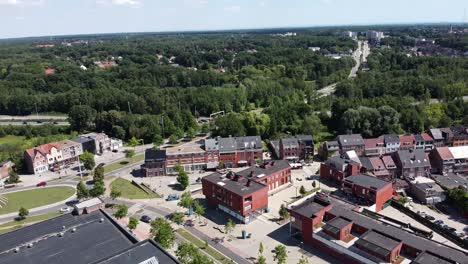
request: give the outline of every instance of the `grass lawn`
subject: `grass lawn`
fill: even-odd
[[[127,166],[144,160],[144,154],[139,154],[129,159],[125,159],[121,161],[114,163],[109,164],[103,167],[105,172],[106,173],[120,169]]]
[[[160,196],[158,195],[150,195],[131,183],[130,181],[124,179],[118,178],[111,183],[111,189],[115,188],[117,190],[121,192],[121,196],[122,198],[133,199],[143,199],[160,198]]]
[[[232,263],[229,258],[226,257],[211,247],[205,248],[205,242],[200,240],[185,230],[183,229],[178,229],[176,232],[181,236],[192,243],[193,244],[209,255],[213,258],[221,263],[226,264]]]
[[[1,137],[0,138],[0,144],[4,144],[8,143],[13,144],[18,143],[22,143],[22,142],[25,138],[22,136],[17,136],[7,135],[9,136]]]
[[[0,224],[0,227],[1,229],[9,227],[14,227],[18,225],[22,225],[35,222],[38,222],[50,219],[58,216],[62,214],[59,212],[55,213],[53,213],[35,216],[29,217],[23,220],[17,221],[8,222],[3,224]]]
[[[31,190],[23,191],[1,195],[7,198],[8,202],[4,206],[0,208],[0,215],[14,212],[18,211],[20,207],[24,207],[29,210],[30,209],[62,201],[70,197],[75,193],[75,189],[71,187],[60,186],[58,187],[53,187],[39,188]]]

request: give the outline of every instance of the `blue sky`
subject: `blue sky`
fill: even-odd
[[[467,0],[342,0],[0,0],[0,16],[2,23],[0,30],[0,38],[72,34],[123,32],[146,32],[188,30],[203,30],[304,26],[414,22],[461,22],[468,4]]]

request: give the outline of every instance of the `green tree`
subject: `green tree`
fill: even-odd
[[[101,182],[96,182],[93,187],[89,192],[90,196],[94,197],[98,197],[104,194],[106,189],[105,188],[104,184]]]
[[[161,145],[165,144],[164,143],[164,140],[161,135],[158,134],[154,136],[153,140],[153,144],[155,149],[159,149]]]
[[[93,179],[95,183],[97,182],[102,183],[104,180],[104,167],[102,166],[97,166],[94,171]]]
[[[299,261],[298,264],[309,264],[308,258],[307,257],[303,255]]]
[[[182,189],[183,190],[187,189],[187,188],[189,185],[189,178],[186,172],[182,170],[178,172],[177,181],[180,185]]]
[[[111,190],[110,197],[114,200],[118,198],[122,195],[122,192],[118,190],[115,187],[111,188]]]
[[[171,144],[177,144],[179,139],[180,138],[176,135],[174,134],[170,136],[169,140]]]
[[[260,255],[257,260],[256,264],[266,264],[267,262],[266,263],[266,258],[262,255]]]
[[[299,191],[299,193],[301,194],[302,198],[307,192],[304,186],[302,184]]]
[[[325,129],[321,122],[320,118],[317,115],[313,114],[304,117],[303,125],[302,129],[302,133],[308,135],[313,135],[315,136],[321,132]]]
[[[134,157],[135,155],[135,150],[131,149],[127,150],[126,149],[125,157],[128,159],[130,159]]]
[[[187,130],[186,135],[187,137],[191,139],[195,137],[196,133],[196,132],[194,128],[191,127]]]
[[[173,212],[171,216],[171,220],[175,223],[179,225],[183,224],[184,220],[184,214],[180,212]]]
[[[13,184],[18,183],[20,179],[18,174],[14,171],[12,169],[9,173],[9,175],[7,181],[9,184]]]
[[[264,246],[262,242],[260,242],[259,248],[258,253],[259,251],[259,255],[263,255],[264,250]]]
[[[226,234],[230,234],[235,229],[236,225],[236,224],[233,220],[229,218],[226,224],[225,225],[225,232]]]
[[[284,220],[288,218],[289,217],[289,213],[286,207],[282,204],[279,210],[279,214],[281,219]]]
[[[29,215],[29,211],[26,208],[22,207],[19,209],[18,216],[20,219],[24,219]]]
[[[140,142],[136,137],[132,137],[129,141],[129,145],[134,148],[140,144]]]
[[[275,247],[274,252],[274,260],[277,261],[278,264],[285,264],[287,260],[287,251],[285,246],[283,245],[279,245]]]
[[[246,132],[245,128],[242,122],[242,118],[241,118],[240,114],[230,113],[229,114],[225,116],[217,117],[215,121],[216,130],[214,131],[214,135],[217,136],[227,137],[230,136],[245,136]]]
[[[154,238],[154,240],[164,248],[166,249],[171,247],[174,243],[175,237],[174,233],[169,222],[163,218],[159,217],[160,218],[157,218],[151,222],[151,231],[150,231]]]
[[[198,248],[193,244],[189,243],[181,243],[178,247],[176,253],[176,255],[179,261],[183,264],[212,264],[213,262],[210,258],[200,252]]]
[[[87,189],[83,181],[80,181],[77,185],[76,190],[77,188],[77,199],[81,200],[89,197],[89,194]]]
[[[194,212],[197,217],[198,218],[199,218],[205,214],[205,209],[198,201],[194,201],[193,205],[194,209]]]
[[[129,222],[127,226],[130,230],[135,230],[137,227],[139,223],[139,220],[133,217],[130,217],[129,220]]]
[[[92,153],[85,151],[80,157],[80,162],[82,162],[86,170],[92,170],[95,166],[95,161],[94,156]]]
[[[117,205],[117,208],[113,215],[116,219],[120,219],[126,217],[128,213],[128,207],[125,205]]]
[[[69,112],[68,115],[68,120],[70,124],[70,129],[76,131],[82,132],[83,131],[88,130],[93,128],[97,113],[96,110],[86,105],[77,105],[72,107],[71,107]]]
[[[178,205],[184,208],[188,209],[192,207],[194,203],[194,201],[189,192],[184,192],[181,197],[180,201],[179,201]]]

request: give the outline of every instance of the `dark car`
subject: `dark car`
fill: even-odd
[[[148,215],[143,215],[142,217],[141,215],[140,221],[147,223],[150,223],[151,221],[151,217],[147,216]]]
[[[47,182],[41,182],[37,184],[36,187],[45,187],[47,184]]]
[[[166,201],[173,201],[181,199],[179,198],[181,197],[177,194],[173,194],[169,195],[166,199]]]
[[[202,178],[201,180],[201,177],[198,177],[196,180],[197,183],[201,182]]]
[[[426,219],[430,221],[432,221],[436,219],[432,216],[428,215],[426,215],[425,218]]]

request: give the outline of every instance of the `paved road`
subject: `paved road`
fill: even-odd
[[[362,63],[367,61],[367,57],[369,56],[370,52],[370,50],[369,45],[367,41],[358,41],[358,47],[354,52],[352,57],[353,57],[356,63],[354,67],[351,70],[348,78],[355,78],[358,71]],[[323,97],[328,96],[335,92],[335,90],[337,83],[335,83],[327,86],[317,91],[319,95],[319,97]]]
[[[43,115],[35,115],[21,116],[1,115],[0,116],[0,120],[16,120],[20,121],[35,120],[40,120],[38,119],[47,120],[65,120],[69,117],[67,116],[63,116]]]
[[[4,121],[0,122],[0,126],[6,126],[10,125],[15,126],[27,126],[25,125],[34,126],[39,126],[43,125],[48,124],[56,126],[68,126],[70,125],[69,122],[65,121],[47,122],[42,122],[28,121],[30,122],[22,121],[9,121],[3,122]]]

